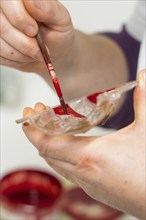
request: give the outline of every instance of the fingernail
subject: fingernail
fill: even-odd
[[[24,117],[29,117],[33,115],[34,113],[35,115],[35,111],[31,108],[29,107],[25,107],[23,111],[23,117],[26,118]],[[29,120],[25,121],[25,122],[29,122],[27,121]]]
[[[46,106],[42,103],[36,103],[34,107],[35,111],[37,112],[41,112],[45,110],[46,110]]]
[[[25,127],[30,125],[30,123],[29,122],[25,122],[24,121],[23,126],[25,126]]]
[[[146,70],[142,70],[139,74],[138,79],[140,87],[141,86],[145,86],[146,80]]]
[[[41,2],[38,0],[34,0],[34,4],[36,8],[41,9]]]
[[[39,61],[44,62],[44,61],[41,51],[39,50],[36,54],[35,58]]]
[[[30,25],[28,25],[24,30],[25,34],[26,34],[32,37],[36,35],[37,31],[37,30],[34,26]]]

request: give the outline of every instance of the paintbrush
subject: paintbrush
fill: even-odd
[[[48,72],[51,77],[52,82],[56,91],[58,97],[63,110],[65,114],[67,114],[67,110],[65,102],[63,96],[59,82],[55,71],[53,66],[47,49],[41,33],[40,29],[40,27],[36,36],[36,39],[38,43],[40,49],[46,65]]]

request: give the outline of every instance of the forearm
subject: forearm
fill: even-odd
[[[62,59],[62,66],[60,63],[54,62],[56,71],[58,72],[58,75],[66,100],[70,100],[79,98],[88,94],[90,94],[96,91],[101,91],[105,89],[114,87],[126,81],[128,74],[128,69],[127,65],[126,60],[122,51],[118,45],[114,41],[107,37],[103,35],[89,35],[76,31],[75,34],[75,39],[72,46],[72,49],[68,55],[64,58],[64,62]]]

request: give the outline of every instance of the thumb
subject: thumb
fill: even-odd
[[[138,85],[136,89],[135,88],[134,97],[134,106],[135,116],[135,120],[136,122],[145,123],[146,104],[146,69],[143,70],[138,73]]]
[[[24,4],[26,9],[29,13],[35,20],[43,23],[46,25],[59,25],[57,26],[64,25],[62,26],[67,25],[71,22],[70,16],[67,10],[59,1],[55,0],[52,1],[48,0],[43,0],[45,1],[39,0],[24,0]]]

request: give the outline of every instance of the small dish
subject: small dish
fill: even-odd
[[[4,176],[0,181],[1,188],[0,189],[0,198],[1,202],[0,206],[2,213],[3,219],[11,219],[15,220],[26,219],[37,220],[54,219],[58,219],[59,214],[60,214],[64,196],[64,190],[60,180],[51,174],[47,172],[39,170],[29,169],[20,169],[12,171]]]
[[[68,113],[64,114],[62,107],[58,106],[53,108],[49,107],[45,110],[40,113],[37,113],[29,117],[27,117],[16,120],[16,123],[21,123],[28,122],[34,125],[38,129],[42,131],[48,135],[73,135],[85,132],[89,130],[95,126],[104,124],[107,119],[113,114],[121,97],[122,94],[134,88],[138,84],[137,81],[130,81],[130,82],[123,84],[116,88],[105,91],[92,94],[86,97],[84,97],[79,100],[67,104]]]
[[[64,211],[65,213],[68,217],[68,219],[85,220],[116,220],[121,219],[119,218],[123,216],[123,213],[100,202],[93,199],[86,194],[81,188],[77,187],[72,187],[74,188],[69,189],[66,194],[66,201],[64,205]]]

